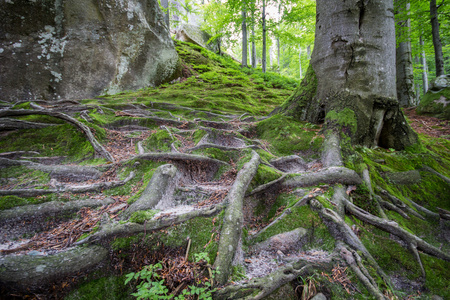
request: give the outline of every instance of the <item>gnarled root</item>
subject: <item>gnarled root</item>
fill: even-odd
[[[96,139],[92,133],[88,126],[73,118],[68,115],[58,112],[46,110],[34,110],[20,109],[16,110],[10,109],[0,111],[0,118],[17,116],[36,115],[46,115],[60,119],[61,119],[75,126],[81,130],[87,138],[93,147],[96,153],[103,157],[109,161],[114,162],[114,158],[112,156]]]
[[[241,236],[243,223],[243,201],[247,188],[257,171],[260,161],[259,155],[254,151],[252,151],[252,157],[250,161],[246,163],[238,173],[235,181],[228,194],[226,199],[229,203],[229,205],[226,209],[218,247],[218,254],[215,263],[215,267],[220,271],[216,279],[219,284],[225,284],[228,280],[228,278],[231,273],[231,265]]]
[[[331,270],[331,264],[325,263],[312,263],[303,261],[299,261],[293,264],[289,264],[285,267],[281,268],[262,278],[256,278],[241,284],[227,286],[215,293],[214,298],[219,299],[242,299],[253,300],[262,299],[270,294],[280,287],[294,280],[299,276],[307,276],[313,274],[315,270],[320,270],[327,271]],[[255,296],[251,296],[257,292],[258,292]]]
[[[383,300],[388,299],[381,293],[372,277],[371,277],[366,268],[362,265],[361,260],[358,254],[354,251],[350,251],[341,243],[337,247],[340,251],[340,255],[355,273],[360,281],[362,282],[372,296],[376,299]]]

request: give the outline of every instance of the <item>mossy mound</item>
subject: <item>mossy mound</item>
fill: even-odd
[[[436,117],[447,120],[450,120],[450,86],[437,92],[430,90],[423,96],[417,108],[416,112],[423,115],[428,115]]]

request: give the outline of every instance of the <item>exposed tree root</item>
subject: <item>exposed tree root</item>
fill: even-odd
[[[381,199],[374,193],[371,182],[369,171],[366,166],[363,171],[362,173],[362,177],[364,182],[369,190],[370,194],[370,199],[375,203],[378,213],[382,218],[387,219],[388,219],[384,211],[381,206]]]
[[[61,119],[75,126],[81,130],[85,135],[93,147],[96,153],[109,161],[114,162],[114,158],[112,156],[96,139],[89,128],[85,125],[79,121],[65,114],[58,112],[46,110],[34,110],[20,109],[16,110],[10,109],[5,110],[0,110],[0,118],[9,117],[19,116],[34,115],[45,115]]]
[[[69,179],[71,181],[82,181],[87,180],[96,179],[100,178],[101,174],[96,168],[84,166],[60,165],[45,165],[24,160],[13,160],[5,158],[0,158],[0,168],[4,167],[19,166],[24,166],[28,168],[41,171],[49,174],[51,178],[54,178],[61,181]]]
[[[441,259],[445,260],[450,261],[450,255],[443,252],[437,248],[429,244],[415,235],[407,231],[399,226],[396,222],[392,221],[385,220],[377,217],[365,211],[351,203],[346,200],[345,205],[347,211],[359,219],[372,225],[378,228],[395,235],[404,241],[409,246],[413,253],[422,269],[423,269],[422,263],[419,257],[416,252],[418,248],[423,252]]]
[[[429,172],[437,176],[443,180],[448,184],[450,185],[450,178],[447,177],[436,171],[430,167],[425,165],[423,165],[422,168],[422,170]]]
[[[32,122],[15,119],[7,118],[3,118],[0,123],[0,131],[14,130],[21,129],[35,129],[44,128],[52,126],[55,126],[55,124],[43,123]]]
[[[73,193],[98,192],[105,190],[114,188],[125,184],[129,181],[134,178],[135,175],[134,172],[130,172],[129,176],[123,180],[117,181],[103,182],[85,185],[72,186],[60,184],[57,185],[56,188],[50,189],[22,189],[4,190],[0,190],[0,196],[13,195],[20,197],[34,197],[54,193],[63,193],[68,192]]]
[[[408,201],[418,210],[425,214],[428,218],[438,220],[439,218],[439,214],[437,213],[435,213],[418,204],[410,199],[407,198]]]
[[[257,171],[260,161],[259,155],[254,151],[252,151],[252,157],[250,161],[246,163],[238,173],[236,179],[227,196],[227,200],[229,204],[226,210],[221,231],[218,249],[218,254],[215,263],[215,267],[221,272],[217,275],[216,279],[219,284],[225,284],[228,280],[228,278],[231,273],[231,267],[239,242],[241,238],[243,222],[243,201],[247,188]]]
[[[218,214],[224,209],[225,205],[221,204],[222,205],[211,206],[203,209],[193,210],[183,214],[166,216],[146,221],[144,224],[130,223],[111,223],[101,224],[99,231],[88,237],[78,242],[74,243],[74,245],[80,245],[90,243],[100,243],[109,241],[119,236],[129,236],[145,232],[149,232],[185,222],[191,219],[199,217],[209,217]]]
[[[105,248],[98,246],[91,246],[89,247],[80,247],[63,252],[54,255],[42,256],[22,255],[18,256],[12,255],[0,257],[0,287],[11,289],[15,288],[30,291],[43,290],[56,281],[68,276],[84,270],[91,270],[97,266],[108,257],[108,252]]]
[[[350,185],[360,184],[362,181],[358,174],[354,171],[350,169],[343,167],[331,167],[315,172],[307,172],[296,175],[289,178],[285,180],[282,184],[285,187],[293,188],[296,187],[312,186],[317,185],[321,183],[332,184],[339,183],[343,184]]]
[[[171,189],[173,192],[173,186],[171,183],[176,175],[177,169],[176,167],[170,164],[166,164],[157,168],[151,179],[149,183],[141,195],[138,200],[130,205],[122,214],[122,219],[127,219],[135,212],[141,210],[147,210],[155,208],[162,199],[169,196]]]
[[[240,284],[227,286],[215,293],[214,298],[221,299],[240,299],[253,300],[262,299],[270,294],[280,287],[294,280],[300,276],[305,277],[313,274],[315,270],[328,271],[332,268],[331,264],[323,262],[321,263],[314,263],[302,261],[286,265],[286,266],[277,270],[262,278],[255,278],[249,281]]]
[[[103,200],[93,199],[68,201],[70,202],[54,201],[48,202],[41,204],[20,206],[0,211],[0,222],[15,222],[27,220],[38,220],[46,216],[50,216],[57,217],[69,212],[74,212],[79,210],[84,207],[97,207],[114,203],[114,199],[107,198]]]
[[[387,298],[381,293],[372,277],[370,276],[368,272],[362,264],[358,254],[353,251],[349,251],[342,243],[337,247],[340,251],[341,256],[355,273],[360,281],[362,282],[369,292],[375,299],[382,300],[387,300]]]
[[[251,239],[255,240],[256,239],[263,233],[276,224],[282,220],[287,216],[292,213],[292,212],[291,208],[288,208],[283,211],[284,212],[269,224],[255,234],[255,235],[251,236]],[[314,192],[316,193],[309,194],[305,196],[296,202],[292,207],[292,208],[302,206],[308,204],[310,200],[314,199],[316,197],[321,193],[317,192]]]
[[[13,151],[11,152],[6,152],[0,153],[0,158],[5,158],[13,160],[21,157],[25,155],[31,156],[35,155],[39,155],[41,153],[34,151]],[[1,165],[1,160],[0,162],[0,167]]]
[[[386,191],[385,190],[381,190],[382,195],[386,196],[395,206],[398,209],[402,210],[405,214],[408,213],[417,217],[423,220],[425,218],[424,217],[411,208],[402,201],[396,197],[392,195]],[[394,210],[395,210],[395,208],[391,209]],[[399,214],[401,214],[400,211]]]
[[[327,134],[323,144],[322,160],[324,167],[340,167],[344,166],[341,154],[340,143],[340,138],[338,133],[331,131],[330,130]]]
[[[211,163],[217,165],[229,165],[226,162],[211,158],[203,156],[191,154],[181,153],[146,153],[135,156],[128,160],[128,161],[136,159],[150,160],[159,161],[179,161],[183,162],[183,161],[187,162],[187,161],[203,163]]]
[[[283,174],[282,176],[277,179],[267,183],[259,186],[254,189],[249,193],[246,194],[245,197],[248,197],[256,194],[266,190],[278,184],[280,184],[284,181],[288,174]]]
[[[248,148],[254,149],[258,149],[259,147],[252,145],[241,147],[230,147],[214,144],[206,143],[204,143],[191,148],[190,148],[185,151],[190,152],[201,149],[214,148],[225,151],[237,151]]]
[[[323,220],[332,236],[334,236],[336,240],[341,241],[348,245],[352,248],[356,250],[361,252],[364,256],[372,265],[376,267],[378,273],[389,286],[390,284],[390,279],[379,266],[376,261],[357,236],[344,220],[343,216],[339,216],[336,212],[328,208],[324,208],[320,202],[316,200],[311,200],[310,203],[311,208],[319,213],[319,215]],[[342,200],[344,204],[349,203],[344,197]]]

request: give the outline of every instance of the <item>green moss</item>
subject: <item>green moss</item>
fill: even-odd
[[[129,222],[139,223],[142,224],[147,220],[151,220],[156,213],[158,213],[158,210],[149,210],[145,211],[138,211],[133,213],[129,220]]]
[[[15,196],[1,196],[0,199],[0,210],[2,210],[9,209],[14,207],[27,205],[34,204],[38,204],[47,202],[55,200],[55,196],[46,195],[46,196],[27,198],[23,198]]]
[[[356,116],[353,110],[352,110],[348,108],[344,108],[344,109],[340,111],[332,110],[328,112],[325,118],[329,125],[334,126],[338,125],[338,126],[344,130],[348,129],[352,135],[356,133],[357,127],[357,123]]]
[[[68,124],[63,124],[55,126],[39,129],[29,129],[17,131],[10,134],[0,140],[0,148],[2,152],[16,151],[18,149],[25,151],[35,151],[39,152],[41,156],[68,156],[70,160],[78,160],[94,154],[93,148],[82,132],[73,126]],[[101,141],[105,135],[105,130],[95,126],[94,135]]]
[[[252,245],[254,243],[263,241],[274,235],[293,230],[300,227],[304,228],[308,230],[307,241],[303,248],[304,250],[308,249],[317,248],[327,251],[332,251],[334,248],[335,239],[329,233],[327,228],[323,223],[321,219],[316,212],[314,212],[307,206],[304,206],[291,208],[292,212],[285,217],[280,221],[261,234],[257,239],[251,241]]]
[[[143,142],[143,146],[148,149],[152,152],[169,152],[170,150],[170,145],[173,141],[172,138],[167,130],[158,130],[154,133],[148,138]]]
[[[309,123],[296,121],[292,117],[288,117],[281,115],[275,115],[267,119],[257,123],[256,130],[258,137],[268,141],[270,145],[270,149],[273,154],[280,156],[296,154],[301,152],[305,155],[309,155],[316,158],[323,141],[322,137],[318,136],[318,127]]]
[[[135,299],[130,294],[134,291],[124,284],[125,280],[125,275],[122,276],[114,276],[104,277],[87,282],[83,283],[66,297],[63,299],[70,300],[94,300],[107,299],[114,300],[131,299]]]
[[[280,171],[277,170],[272,168],[265,165],[260,164],[258,168],[257,172],[250,184],[250,188],[254,188],[258,186],[269,182],[277,179],[282,176],[281,175]]]

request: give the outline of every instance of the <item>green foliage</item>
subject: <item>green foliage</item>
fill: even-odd
[[[199,280],[198,285],[189,285],[188,288],[183,290],[181,294],[176,297],[172,294],[168,294],[168,289],[164,284],[164,279],[156,272],[162,269],[161,262],[153,265],[148,265],[144,267],[140,271],[135,273],[133,272],[126,275],[125,286],[132,281],[140,281],[136,288],[137,288],[137,292],[130,294],[139,299],[149,299],[153,300],[164,299],[171,299],[173,298],[177,300],[191,299],[190,297],[194,296],[198,299],[212,300],[212,293],[216,291],[216,289],[212,289],[209,280],[203,283]],[[214,273],[212,279],[214,278]]]

